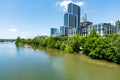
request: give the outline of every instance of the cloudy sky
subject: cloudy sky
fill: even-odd
[[[94,22],[94,24],[99,23],[111,21],[114,21],[120,19],[120,9],[119,11],[120,5],[119,6],[120,0],[0,0],[0,38],[15,38],[18,36],[20,36],[26,38],[32,38],[38,35],[49,35],[51,26],[52,27],[54,27],[58,28],[63,25],[63,17],[67,10],[67,5],[71,2],[76,3],[76,4],[81,6],[81,13],[87,13],[87,16],[88,20]]]

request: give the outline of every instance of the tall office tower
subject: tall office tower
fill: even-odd
[[[68,37],[70,35],[71,36],[75,34],[80,32],[80,6],[77,5],[73,3],[69,3],[71,4],[68,4],[68,11],[65,15],[64,13],[64,26],[67,27],[68,27]]]

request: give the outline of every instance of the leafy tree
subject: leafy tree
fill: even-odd
[[[23,39],[19,37],[16,40],[15,44],[17,45],[24,44],[28,44],[38,46],[47,47],[55,49],[60,49],[68,53],[70,53],[82,51],[84,55],[85,54],[93,58],[97,59],[101,59],[111,61],[113,61],[119,64],[120,64],[120,35],[116,33],[114,33],[110,34],[105,37],[103,37],[97,34],[96,32],[97,31],[93,29],[90,34],[91,35],[85,36],[87,37],[82,37],[78,35],[72,36],[74,37],[69,37],[69,41],[68,42],[68,37],[58,36],[60,37],[51,37],[53,36],[44,39],[42,38],[27,39]]]
[[[60,49],[64,51],[66,46],[66,44],[67,43],[63,42],[60,47]]]
[[[72,47],[70,45],[66,45],[65,50],[65,52],[70,53],[74,52],[73,51]]]
[[[62,43],[61,41],[57,41],[55,45],[56,49],[60,49],[60,47]]]
[[[70,38],[69,43],[69,44],[73,49],[74,52],[79,52],[80,50],[80,48],[79,48],[81,45],[81,36],[77,35],[74,35],[74,36]]]
[[[97,42],[100,42],[98,41],[100,37],[96,32],[96,30],[94,29],[90,32],[90,35],[88,37],[87,36],[85,42],[83,43],[83,50],[85,54],[89,55],[89,56],[92,56],[94,51],[95,52],[94,50],[95,50],[96,47],[97,47],[98,44]],[[92,53],[91,52],[92,51]],[[94,53],[96,55],[96,54]],[[96,41],[97,40],[97,41]],[[91,54],[92,54],[92,55]]]
[[[120,21],[118,21],[118,25],[120,29]]]
[[[18,47],[20,41],[21,41],[20,37],[18,36],[15,42],[15,43]]]
[[[120,64],[120,53],[117,53],[114,58],[114,62],[115,62],[119,64]]]
[[[89,37],[93,38],[94,37],[100,37],[100,35],[98,35],[95,29],[92,29],[90,33]]]
[[[4,42],[4,40],[0,39],[0,42]]]

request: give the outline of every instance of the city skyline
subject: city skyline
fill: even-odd
[[[1,26],[0,33],[0,38],[15,38],[18,36],[20,36],[24,38],[32,38],[39,35],[50,35],[50,28],[53,27],[59,28],[60,26],[64,25],[64,21],[63,17],[66,12],[66,5],[71,2],[73,2],[79,5],[81,5],[81,15],[85,13],[87,13],[88,20],[93,22],[94,24],[99,23],[112,21],[116,21],[120,19],[119,3],[120,1],[116,0],[103,0],[99,1],[97,0],[93,1],[83,0],[51,0],[53,1],[46,0],[42,1],[38,0],[17,0],[1,0],[0,3],[0,11],[1,9],[0,16],[0,28]]]

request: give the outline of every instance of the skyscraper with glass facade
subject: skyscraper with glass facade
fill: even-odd
[[[64,26],[67,27],[68,27],[68,36],[72,36],[76,34],[80,34],[80,6],[77,5],[73,3],[69,3],[71,4],[68,4],[68,11],[65,15],[64,13]]]

